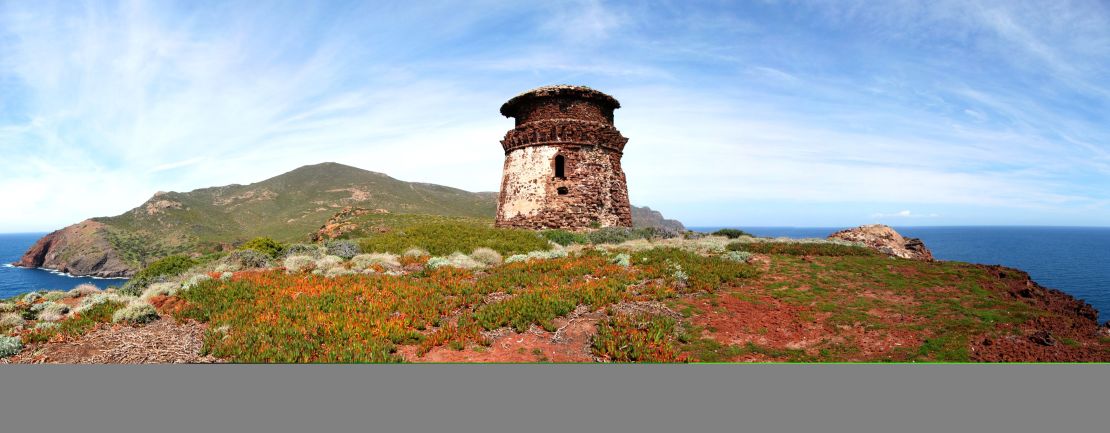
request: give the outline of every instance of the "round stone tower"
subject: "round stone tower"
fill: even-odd
[[[501,143],[506,154],[496,221],[498,227],[575,229],[612,226],[631,227],[632,221],[625,176],[620,161],[627,140],[613,125],[613,111],[621,106],[612,96],[583,86],[556,85],[536,88],[510,99],[499,109],[502,115],[515,118],[516,126],[506,134]]]

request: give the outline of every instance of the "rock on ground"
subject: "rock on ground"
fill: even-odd
[[[828,239],[837,239],[860,243],[887,255],[909,259],[932,261],[934,258],[931,252],[919,238],[905,238],[889,226],[878,224],[871,224],[837,232],[830,235]]]

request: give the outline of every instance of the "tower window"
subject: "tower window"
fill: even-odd
[[[567,187],[558,187],[557,190],[558,195],[564,195],[568,194],[569,191]]]
[[[561,155],[557,155],[555,158],[555,177],[561,179],[565,178],[565,157]]]

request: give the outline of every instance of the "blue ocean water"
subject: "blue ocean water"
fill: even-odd
[[[1100,312],[1100,320],[1110,319],[1110,227],[996,227],[971,226],[967,227],[894,227],[901,235],[920,238],[939,260],[949,260],[985,264],[998,264],[1025,270],[1036,281],[1044,286],[1058,289],[1089,303]],[[786,227],[733,227],[761,236],[801,238],[812,237],[823,238],[846,227],[806,228]],[[691,230],[710,232],[723,227],[690,227]]]
[[[28,269],[12,267],[10,263],[16,261],[40,238],[46,233],[21,233],[19,234],[0,234],[0,299],[5,299],[20,294],[37,290],[68,290],[80,284],[90,283],[102,288],[121,285],[127,280],[123,279],[104,279],[73,277],[59,273],[38,269]]]

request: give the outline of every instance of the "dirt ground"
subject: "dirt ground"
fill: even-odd
[[[71,340],[53,341],[28,347],[20,354],[4,360],[11,363],[108,364],[208,363],[219,362],[216,358],[201,355],[204,334],[206,325],[191,321],[178,323],[173,318],[163,318],[142,326],[100,324],[89,333]]]

